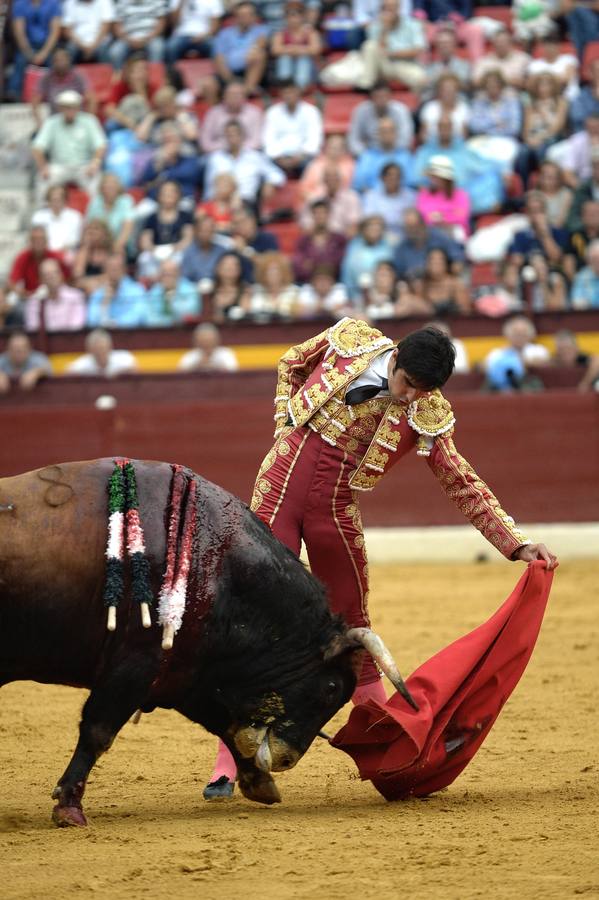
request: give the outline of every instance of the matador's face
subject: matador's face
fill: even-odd
[[[403,403],[411,403],[423,396],[426,396],[430,391],[425,390],[416,383],[403,368],[394,369],[397,355],[397,350],[390,357],[388,368],[388,373],[389,391],[394,400]]]

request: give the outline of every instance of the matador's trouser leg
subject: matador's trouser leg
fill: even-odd
[[[369,626],[367,607],[368,595],[368,572],[360,513],[353,493],[348,484],[349,475],[356,464],[350,464],[346,452],[325,442],[308,428],[299,428],[277,441],[265,459],[257,478],[251,509],[271,528],[276,537],[298,555],[304,538],[312,571],[326,586],[332,611],[342,614],[350,626]],[[372,660],[368,656],[364,661],[359,681],[361,685],[379,681],[379,674]]]

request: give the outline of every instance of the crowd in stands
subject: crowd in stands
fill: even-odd
[[[28,246],[13,261],[0,297],[0,327],[31,331],[94,329],[95,341],[106,344],[105,330],[246,319],[258,322],[359,314],[374,320],[403,316],[442,317],[599,308],[599,59],[588,53],[599,36],[599,11],[565,0],[537,0],[534,13],[514,0],[510,28],[492,16],[479,16],[469,0],[356,0],[347,6],[322,0],[260,0],[230,4],[212,0],[14,0],[10,25],[14,45],[8,61],[7,100],[30,99],[38,127],[31,148],[34,205]],[[107,81],[100,90],[85,75],[90,63],[109,64]],[[188,61],[206,61],[201,76],[183,78]],[[208,330],[197,339],[210,343]]]

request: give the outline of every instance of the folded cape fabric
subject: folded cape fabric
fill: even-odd
[[[452,783],[473,757],[490,731],[503,706],[523,674],[534,648],[548,599],[553,576],[541,560],[529,565],[510,597],[488,621],[441,651],[416,670],[406,682],[420,710],[416,713],[397,692],[384,706],[373,700],[355,706],[345,726],[336,734],[331,743],[354,758],[363,780],[369,779],[387,800],[427,795]]]

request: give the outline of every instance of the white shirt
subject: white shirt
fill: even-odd
[[[80,212],[66,206],[57,217],[49,208],[40,209],[33,214],[31,224],[44,227],[47,235],[49,249],[53,251],[61,251],[67,249],[74,249],[79,245],[82,231],[83,218]]]
[[[136,363],[134,355],[126,350],[114,350],[110,352],[106,369],[101,370],[93,355],[88,353],[81,356],[75,360],[67,367],[66,373],[75,375],[96,376],[115,377],[124,372],[130,371],[136,369]]]
[[[209,361],[208,369],[224,371],[237,371],[239,367],[238,361],[233,350],[226,347],[217,347],[211,355]],[[203,352],[198,349],[192,349],[184,354],[178,365],[178,370],[189,371],[197,369],[202,363],[206,364],[205,356]]]
[[[347,386],[347,392],[359,387],[380,385],[382,379],[388,377],[388,366],[390,358],[396,347],[392,347],[391,349],[382,353],[373,360],[369,367]],[[375,396],[388,397],[390,395],[388,390],[382,390]]]
[[[323,126],[321,113],[315,106],[301,100],[292,113],[283,102],[277,103],[270,107],[266,113],[263,140],[264,151],[270,158],[275,159],[282,156],[292,156],[299,155],[316,156],[320,150],[323,138]]]
[[[207,35],[211,32],[212,20],[224,16],[224,7],[221,0],[172,0],[169,11],[174,14],[180,5],[181,9],[179,20],[174,32],[176,36],[184,36],[197,37]]]
[[[322,302],[311,284],[306,284],[301,287],[299,294],[299,307],[298,311],[299,315],[310,315],[322,308],[333,315],[342,314],[342,310],[347,306],[349,301],[346,288],[342,283],[336,283],[331,289]]]
[[[284,184],[286,180],[286,174],[277,166],[261,151],[251,150],[243,150],[236,158],[226,151],[214,151],[208,155],[205,180],[206,186],[206,199],[213,197],[214,181],[217,176],[224,173],[230,174],[235,178],[241,198],[252,202],[256,199],[262,179],[269,184],[276,186]]]
[[[94,43],[103,24],[115,21],[116,16],[112,0],[91,0],[91,2],[80,2],[80,0],[64,0],[62,7],[62,25],[71,29],[75,37],[86,46]]]
[[[580,91],[578,80],[578,68],[579,64],[577,58],[572,54],[560,54],[553,63],[543,59],[533,59],[528,67],[527,74],[532,75],[548,72],[561,79],[565,73],[573,67],[574,71],[566,87],[564,94],[566,98],[570,101],[574,100]]]
[[[436,138],[438,135],[438,123],[442,113],[440,102],[437,100],[431,100],[424,104],[420,112],[420,120],[425,129],[426,139]],[[456,106],[450,115],[454,137],[460,138],[464,138],[464,130],[468,123],[470,115],[470,109],[468,104],[464,100],[459,100]]]

